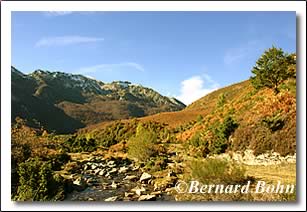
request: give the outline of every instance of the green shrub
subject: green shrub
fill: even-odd
[[[198,122],[196,123],[202,124],[203,122],[203,116],[202,115],[198,115],[196,121]]]
[[[145,168],[149,171],[153,172],[165,170],[167,167],[168,160],[167,156],[157,156],[152,158],[146,163]]]
[[[278,130],[282,129],[285,123],[283,117],[279,114],[281,113],[277,113],[277,114],[271,117],[267,117],[263,118],[262,123],[267,127],[273,132],[277,131]]]
[[[91,138],[88,139],[83,137],[71,136],[68,140],[63,143],[62,148],[65,150],[63,151],[72,152],[91,152],[96,150],[97,148],[97,144],[95,139]]]
[[[221,94],[220,94],[218,98],[217,105],[218,108],[224,106],[224,105],[226,102],[225,94],[223,93]]]
[[[21,201],[36,201],[57,200],[62,199],[64,195],[64,189],[62,179],[58,176],[54,175],[51,164],[46,162],[42,162],[39,158],[31,158],[25,162],[21,163],[18,168],[19,182],[17,193],[14,200]]]
[[[51,156],[47,156],[47,160],[51,165],[53,170],[57,171],[61,170],[61,167],[65,164],[71,159],[69,155],[65,152],[62,151],[61,153],[52,155]]]
[[[218,127],[213,129],[215,135],[215,139],[210,148],[210,151],[213,153],[217,154],[224,153],[228,147],[228,140],[231,134],[236,130],[239,125],[238,124],[232,117],[228,115],[224,120]]]
[[[129,140],[128,145],[128,153],[129,157],[133,158],[139,161],[144,161],[142,162],[148,161],[151,157],[157,153],[155,149],[155,145],[157,142],[157,135],[153,131],[145,129],[141,124],[139,124],[136,131],[136,135]]]
[[[198,146],[202,145],[201,135],[200,132],[198,132],[194,134],[191,139],[190,138],[189,144],[195,147],[200,147]]]
[[[203,160],[194,160],[190,162],[188,173],[189,178],[193,179],[205,184],[229,184],[242,183],[246,182],[247,178],[245,169],[241,166],[237,164],[234,164],[225,160],[212,158],[208,158]]]

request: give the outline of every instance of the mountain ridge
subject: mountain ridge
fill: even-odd
[[[39,69],[29,74],[25,74],[11,66],[12,80],[12,106],[14,109],[12,116],[12,122],[18,116],[27,119],[36,119],[44,125],[46,125],[43,115],[34,114],[40,110],[36,107],[32,109],[30,99],[34,102],[43,102],[54,108],[51,110],[61,110],[69,117],[75,120],[79,124],[72,126],[72,130],[85,126],[105,121],[138,117],[169,111],[177,111],[185,108],[185,105],[177,99],[164,96],[153,89],[126,81],[115,81],[108,83],[86,77],[80,74],[73,74],[61,72],[56,72],[46,71]],[[49,129],[58,131],[60,128],[47,126]],[[26,100],[25,96],[30,98]]]

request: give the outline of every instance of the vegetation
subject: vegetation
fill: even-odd
[[[51,163],[41,161],[39,158],[32,158],[20,164],[18,168],[19,182],[17,193],[14,200],[23,201],[35,201],[58,200],[63,199],[64,195],[64,189],[62,180],[60,176],[56,176],[53,171]]]
[[[91,152],[95,150],[96,150],[97,146],[96,141],[92,138],[86,139],[88,138],[83,138],[77,137],[76,135],[69,138],[69,139],[62,144],[62,147],[65,151],[70,152]]]
[[[106,83],[88,78],[81,75],[68,74],[66,73],[37,70],[30,74],[23,74],[15,68],[11,66],[12,80],[12,94],[15,98],[12,98],[12,123],[18,116],[31,122],[34,118],[49,131],[55,131],[58,133],[73,133],[78,129],[104,121],[108,121],[138,117],[169,111],[177,111],[185,108],[185,105],[177,99],[172,99],[162,95],[150,88],[148,88],[125,81],[117,81],[110,83]]]
[[[245,168],[237,164],[233,164],[224,160],[220,159],[209,158],[204,160],[194,160],[190,163],[188,172],[191,179],[197,180],[204,184],[238,184],[245,183],[248,179],[246,175]]]
[[[137,160],[138,161],[147,161],[153,156],[157,153],[155,147],[156,142],[157,144],[157,135],[153,131],[146,129],[140,124],[139,124],[137,128],[136,135],[129,140],[128,147],[128,155],[132,158]]]
[[[57,131],[53,133],[43,128],[44,122],[32,120],[28,121],[17,118],[12,126],[12,200],[61,200],[66,196],[65,182],[56,173],[64,173],[70,170],[81,169],[80,162],[73,159],[77,157],[96,155],[107,158],[120,155],[124,158],[134,159],[146,171],[152,174],[159,173],[166,179],[172,179],[165,175],[171,170],[180,173],[187,179],[196,179],[204,183],[244,183],[248,178],[243,167],[228,161],[217,159],[213,159],[219,154],[225,153],[229,155],[233,152],[251,150],[257,155],[271,151],[278,152],[282,156],[296,154],[296,107],[295,54],[289,55],[284,53],[279,49],[273,48],[266,51],[256,64],[252,79],[217,90],[196,101],[182,111],[161,113],[145,117],[113,121],[125,117],[134,117],[138,111],[139,107],[129,106],[130,115],[126,114],[127,101],[133,98],[139,98],[143,91],[139,88],[133,88],[130,96],[123,89],[117,94],[125,100],[118,101],[116,96],[101,99],[86,97],[91,99],[91,103],[79,102],[61,102],[55,107],[64,109],[70,117],[74,117],[86,124],[98,122],[102,116],[108,121],[86,127],[73,134],[61,135]],[[42,87],[35,97],[40,97],[37,104],[45,98],[53,97],[44,96],[47,88]],[[159,95],[154,95],[154,91],[150,91],[152,100],[160,102]],[[120,89],[120,84],[129,82],[115,82],[110,85]],[[27,92],[31,93],[36,88],[29,85]],[[176,165],[187,162],[187,169]],[[230,200],[240,200],[240,196],[231,196]],[[292,196],[283,197],[279,199],[292,199]],[[103,100],[105,108],[99,110]],[[90,108],[84,109],[84,103]],[[62,122],[63,126],[71,122]],[[268,78],[273,84],[266,82]],[[37,73],[36,79],[42,74]],[[207,200],[215,199],[211,196]],[[110,108],[112,115],[108,114]],[[150,104],[151,100],[145,103]],[[223,200],[228,198],[223,196]]]
[[[224,93],[220,94],[218,98],[217,107],[221,107],[226,103],[226,99]]]
[[[255,76],[251,77],[252,85],[257,89],[261,88],[266,87],[273,89],[276,94],[279,93],[279,87],[283,82],[289,78],[297,76],[295,70],[294,72],[294,68],[296,61],[292,55],[288,55],[282,51],[284,50],[273,47],[264,52],[264,53],[258,60],[252,70],[252,72]]]

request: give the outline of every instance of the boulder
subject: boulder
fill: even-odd
[[[127,167],[120,167],[119,171],[117,172],[121,173],[125,173],[130,169]]]
[[[138,200],[139,201],[152,201],[156,200],[156,195],[152,195],[146,194],[148,195],[141,195]]]
[[[122,180],[128,180],[132,181],[138,178],[136,177],[138,176],[132,175],[128,175]]]
[[[117,168],[111,168],[113,169],[108,172],[109,174],[110,175],[116,173],[118,171]]]
[[[148,173],[144,172],[141,176],[139,181],[141,182],[146,181],[152,178],[152,177],[153,176]]]
[[[105,201],[116,201],[118,197],[116,196],[112,196],[114,197],[110,197],[104,200]]]
[[[118,185],[113,181],[111,185],[112,188],[115,189],[116,189]]]
[[[136,192],[135,193],[140,196],[143,194],[145,194],[146,190],[144,187],[138,187],[138,186],[134,188],[130,191]]]
[[[102,176],[106,174],[106,171],[105,170],[101,170],[98,174],[98,175]]]
[[[125,192],[125,197],[131,197],[135,194],[130,192]]]

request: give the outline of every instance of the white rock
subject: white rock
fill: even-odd
[[[113,181],[111,185],[112,188],[115,189],[117,188],[117,184]]]
[[[122,180],[131,180],[131,181],[137,178],[137,176],[133,175],[128,175]]]
[[[117,172],[117,168],[113,168],[110,172],[109,170],[109,174],[112,174]]]
[[[139,197],[138,201],[147,201],[156,200],[156,195],[152,195],[146,194],[148,195],[143,195]]]
[[[125,197],[131,197],[135,194],[130,192],[125,192]]]
[[[139,194],[139,196],[145,193],[146,189],[143,187],[139,188],[141,187],[136,187],[130,191],[134,191],[138,196]]]
[[[105,201],[116,201],[118,197],[116,196],[112,196],[114,197],[110,197],[104,200]]]
[[[119,172],[120,173],[125,173],[130,169],[127,167],[120,167]]]
[[[152,178],[152,175],[148,174],[149,173],[144,172],[140,178],[139,182],[140,180],[140,182],[148,180]]]

